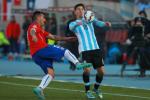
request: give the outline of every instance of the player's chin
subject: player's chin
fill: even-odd
[[[45,25],[47,22],[48,21],[43,21],[43,25]]]
[[[79,16],[82,17],[83,15],[83,13],[80,13]]]

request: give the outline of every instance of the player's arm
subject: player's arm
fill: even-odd
[[[74,41],[78,38],[74,37],[65,37],[54,35],[53,35],[49,33],[50,34],[46,37],[49,39],[50,39],[58,41]]]
[[[37,40],[36,34],[36,31],[33,27],[30,31],[30,35],[32,36],[32,41],[37,42],[38,38]]]
[[[99,20],[95,18],[93,22],[95,22],[93,23],[99,27],[105,27],[103,26],[111,27],[111,23],[110,22],[106,22],[100,21]]]

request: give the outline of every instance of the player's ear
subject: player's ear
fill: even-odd
[[[37,16],[37,20],[39,20],[41,17],[42,16]]]
[[[43,20],[45,24],[46,22],[47,21],[45,17],[44,18]]]

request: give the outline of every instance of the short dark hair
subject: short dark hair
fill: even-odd
[[[85,11],[85,5],[81,3],[78,3],[80,4],[76,4],[74,7],[74,10],[78,9],[77,8],[77,7],[82,6]]]
[[[42,14],[44,15],[44,12],[39,11],[35,11],[32,16],[32,20],[35,21],[37,17],[38,16]]]
[[[139,15],[144,14],[144,15],[147,19],[147,15],[145,11],[145,10],[143,10],[139,12]]]

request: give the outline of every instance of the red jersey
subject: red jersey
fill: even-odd
[[[20,27],[20,25],[18,23],[14,22],[10,22],[7,27],[6,30],[6,35],[8,39],[12,38],[18,40],[20,36],[20,30],[21,32]]]
[[[43,29],[40,25],[36,23],[32,23],[29,27],[27,31],[27,34],[28,42],[30,50],[30,54],[32,55],[38,51],[39,50],[46,47],[47,46],[49,45],[46,43],[46,37],[50,34],[44,30]],[[34,42],[32,39],[31,33],[30,33],[32,28],[33,29],[35,30],[35,34],[37,38],[37,42]]]

